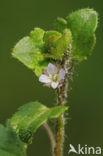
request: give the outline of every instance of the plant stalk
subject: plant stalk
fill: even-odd
[[[60,64],[61,64],[61,66],[65,71],[66,73],[63,84],[58,87],[56,91],[57,91],[57,104],[58,106],[62,106],[65,105],[67,97],[68,87],[68,78],[70,77],[72,69],[71,60],[72,60],[70,55],[71,49],[71,48],[70,46],[68,50],[65,54],[65,57],[63,59]],[[63,156],[63,150],[64,136],[65,120],[64,114],[63,114],[57,119],[56,124],[56,145],[55,152],[55,156]]]

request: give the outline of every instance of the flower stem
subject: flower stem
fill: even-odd
[[[61,64],[62,68],[64,68],[64,69],[66,73],[64,81],[61,87],[61,84],[57,89],[57,104],[58,106],[62,106],[66,103],[68,88],[68,79],[71,74],[71,69],[72,69],[70,53],[71,52],[71,48],[70,46],[68,50],[65,54],[65,57],[63,59],[60,64]],[[65,121],[64,114],[63,114],[57,119],[56,124],[56,145],[55,152],[55,156],[63,156],[63,149],[64,137],[64,133]]]
[[[44,123],[43,126],[45,129],[49,137],[51,145],[52,151],[52,156],[54,156],[54,151],[56,143],[55,140],[54,135],[52,131],[47,123]]]

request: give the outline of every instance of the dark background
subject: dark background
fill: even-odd
[[[53,29],[55,20],[57,16],[65,17],[71,12],[77,9],[88,7],[93,8],[98,11],[99,15],[99,26],[97,32],[97,43],[93,55],[89,57],[88,61],[81,63],[74,77],[74,81],[72,86],[72,90],[69,94],[68,101],[68,105],[70,106],[68,123],[66,127],[65,144],[65,156],[66,156],[69,148],[69,143],[72,143],[75,147],[78,144],[92,146],[103,146],[103,82],[103,45],[102,41],[103,31],[103,0],[0,0],[0,122],[3,123],[16,111],[18,107],[30,101],[38,100],[44,104],[50,107],[55,104],[56,100],[54,90],[42,86],[34,75],[32,71],[28,70],[25,66],[16,60],[11,57],[11,52],[13,47],[18,40],[27,35],[29,35],[29,32],[35,27],[40,27],[46,30]],[[41,127],[34,136],[33,144],[29,148],[29,156],[50,156],[50,147],[49,140],[44,130]]]

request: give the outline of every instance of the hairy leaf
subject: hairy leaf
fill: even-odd
[[[9,127],[4,127],[4,126],[0,124],[0,156],[26,156],[26,151],[25,144],[22,142],[20,140],[12,128],[8,126]]]
[[[62,113],[69,108],[66,108],[68,107],[63,106],[51,108],[47,108],[47,107],[43,105],[38,102],[32,102],[30,103],[25,105],[21,107],[17,113],[15,114],[14,115],[11,119],[11,124],[16,131],[19,135],[22,140],[23,141],[27,143],[31,143],[32,140],[32,136],[35,131],[44,123],[49,119],[56,118]]]
[[[46,32],[45,32],[43,40],[44,40],[45,44],[48,44],[49,40],[49,37],[50,39],[53,35],[54,36],[58,38],[62,36],[62,34],[56,31],[48,31]]]
[[[71,44],[72,38],[71,31],[69,29],[65,29],[61,37],[59,35],[59,37],[54,35],[50,37],[49,38],[48,40],[49,54],[45,56],[52,58],[53,58],[58,60],[62,58],[65,52],[67,52],[68,49],[70,44]]]
[[[43,51],[44,51],[43,40],[44,31],[42,29],[36,28],[35,30],[34,28],[34,32],[33,30],[30,35],[32,36],[28,37],[30,36],[25,37],[18,42],[14,48],[13,51],[12,55],[15,57],[25,65],[29,68],[33,70],[37,76],[40,76],[42,73],[42,69],[46,68],[48,63],[48,60],[44,58]]]
[[[90,55],[93,49],[95,44],[96,38],[94,33],[97,27],[98,21],[98,16],[96,12],[92,9],[82,9],[77,11],[76,11],[70,14],[67,18],[68,23],[68,27],[69,27],[72,33],[73,38],[72,49],[72,53],[74,56],[74,57],[80,61],[81,61],[87,58],[88,55]]]
[[[60,59],[62,58],[65,52],[67,52],[68,49],[70,44],[71,44],[72,38],[71,31],[69,29],[65,29],[61,38],[59,38],[56,42],[56,47],[55,48],[51,48],[53,49],[51,50],[53,55],[54,55],[55,58]]]
[[[30,35],[33,40],[35,44],[39,45],[43,45],[43,38],[45,31],[44,30],[39,28],[36,28],[32,31],[31,31]]]
[[[56,21],[56,30],[62,33],[63,33],[63,32],[67,27],[67,21],[65,19],[58,17]]]

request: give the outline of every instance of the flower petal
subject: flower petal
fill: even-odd
[[[61,81],[64,77],[66,73],[63,69],[61,69],[59,75],[59,81]]]
[[[58,71],[56,66],[50,63],[48,64],[47,73],[50,74],[54,74],[58,72],[56,71]]]
[[[45,83],[50,83],[51,81],[48,76],[43,74],[43,76],[42,74],[39,78],[39,81]]]
[[[44,86],[49,87],[51,87],[51,83],[48,83],[44,84]]]
[[[52,88],[56,89],[59,83],[60,82],[52,82],[51,85]]]

